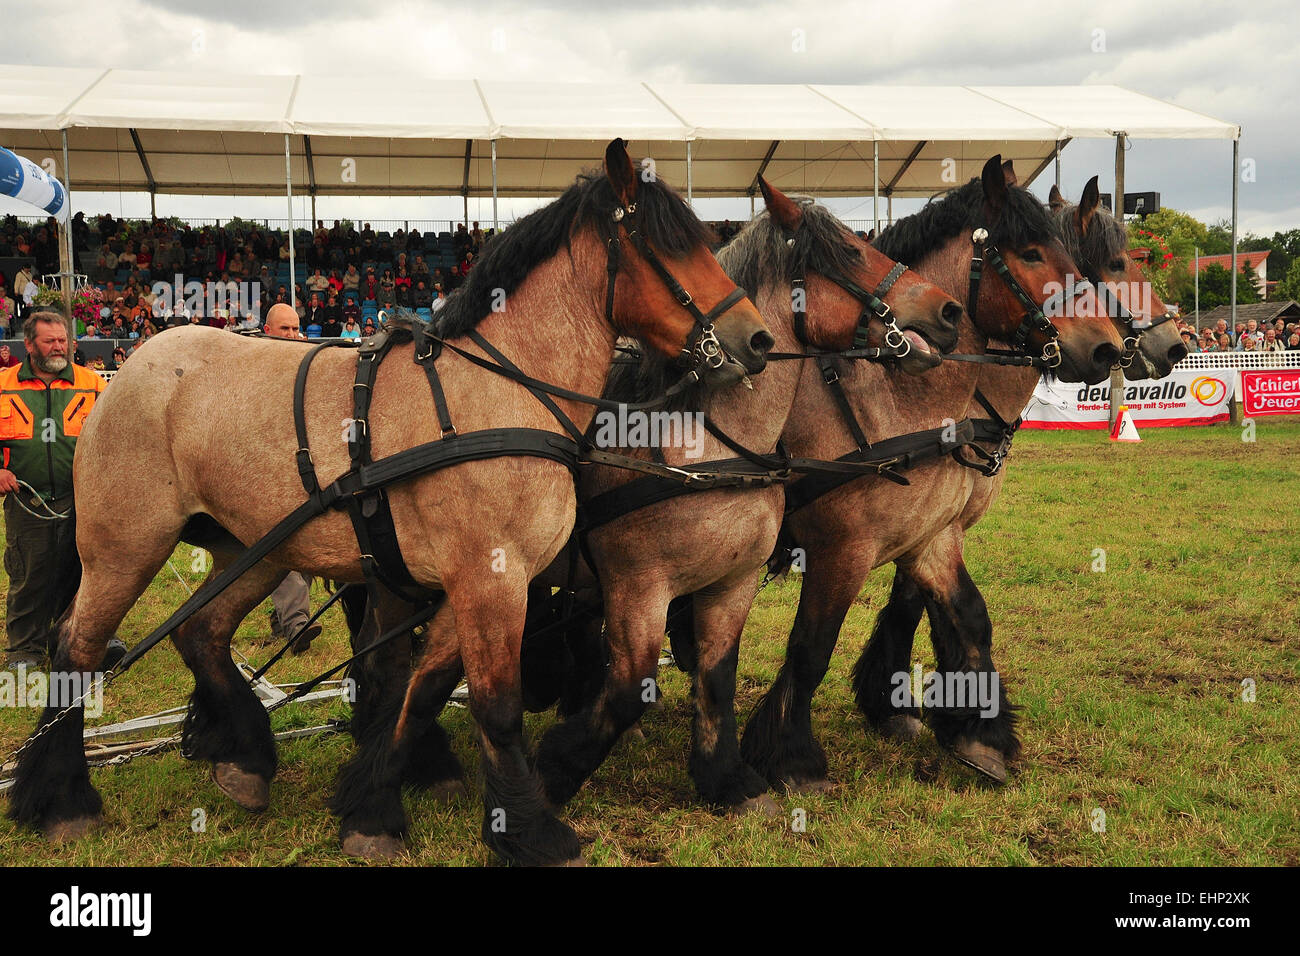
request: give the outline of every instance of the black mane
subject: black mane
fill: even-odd
[[[613,213],[619,204],[610,181],[602,171],[586,171],[555,201],[533,212],[492,238],[485,246],[464,283],[446,301],[436,318],[445,336],[452,337],[472,329],[490,312],[498,288],[509,296],[535,267],[570,246],[572,237],[585,226],[594,225],[603,239],[613,235]],[[636,200],[638,227],[642,236],[666,257],[684,256],[697,247],[717,242],[712,229],[700,221],[675,191],[658,180],[639,181]]]
[[[782,227],[765,211],[749,223],[736,238],[718,253],[719,262],[729,277],[745,290],[752,300],[757,301],[763,283],[787,284],[793,279],[814,274],[848,277],[862,265],[862,254],[848,229],[827,209],[808,197],[790,196],[802,211],[802,223],[795,235],[793,244],[789,243]]]
[[[953,237],[983,227],[989,230],[991,243],[998,247],[1014,249],[1057,238],[1047,209],[1025,188],[1008,187],[1006,205],[996,220],[989,222],[986,214],[983,189],[979,178],[974,178],[965,185],[929,202],[920,212],[902,219],[884,230],[874,242],[875,248],[896,261],[912,266]]]
[[[1128,237],[1126,228],[1099,204],[1091,217],[1086,235],[1079,233],[1076,204],[1066,203],[1051,215],[1058,234],[1071,257],[1083,272],[1090,277],[1097,277],[1101,267],[1113,259],[1127,255]]]

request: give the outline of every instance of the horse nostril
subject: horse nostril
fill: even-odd
[[[1103,343],[1095,348],[1093,354],[1093,360],[1098,366],[1111,367],[1118,363],[1121,355],[1120,350],[1110,343]]]
[[[755,354],[760,355],[765,355],[775,344],[775,340],[772,334],[765,329],[754,333],[750,340],[750,347]]]
[[[959,303],[950,299],[942,308],[942,317],[944,321],[955,326],[960,320],[964,311],[963,306]]]
[[[1180,342],[1170,348],[1168,353],[1168,357],[1171,364],[1176,364],[1188,355],[1188,348]]]

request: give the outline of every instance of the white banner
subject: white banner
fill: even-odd
[[[7,195],[41,209],[63,222],[68,221],[69,209],[63,184],[35,163],[0,146],[0,194]]]
[[[1228,421],[1234,371],[1227,369],[1178,369],[1163,379],[1126,382],[1122,404],[1127,405],[1131,416],[1139,427],[1190,425],[1201,425]],[[1110,388],[1108,381],[1092,386],[1044,379],[1040,381],[1023,413],[1024,427],[1047,429],[1103,429],[1109,426]]]

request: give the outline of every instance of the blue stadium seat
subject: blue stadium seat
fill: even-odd
[[[309,339],[318,339],[321,337],[322,329],[320,325],[315,323],[307,325],[306,334]]]

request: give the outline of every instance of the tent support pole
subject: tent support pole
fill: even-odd
[[[75,271],[73,253],[73,175],[68,168],[68,130],[62,130],[64,137],[64,202],[68,204],[68,218],[59,224],[60,235],[59,254],[62,290],[64,294],[64,310],[68,318],[68,342],[77,342],[77,327],[73,320],[73,272]]]
[[[693,205],[693,180],[692,157],[692,144],[689,139],[686,143],[686,159],[687,205]]]
[[[1237,315],[1237,287],[1238,265],[1237,247],[1238,229],[1238,195],[1239,171],[1239,140],[1234,138],[1232,150],[1233,171],[1232,190],[1232,232],[1231,236],[1232,248],[1231,270],[1233,279],[1230,285],[1230,305],[1231,317],[1230,328],[1235,331]]]
[[[1054,149],[1055,184],[1059,191],[1061,180],[1061,171],[1060,160],[1061,150],[1060,141],[1056,140]]]
[[[879,148],[878,141],[873,140],[873,232],[878,234],[879,230]]]
[[[286,183],[286,196],[288,221],[290,281],[289,285],[290,297],[290,305],[296,309],[296,274],[292,201],[290,142],[289,133],[284,135],[285,153]]]
[[[499,230],[498,201],[497,145],[495,138],[491,143],[492,179],[493,230],[495,235]]]
[[[892,225],[893,221],[892,206],[892,193],[887,195],[887,220],[889,225]]]
[[[1122,224],[1123,220],[1125,180],[1125,134],[1121,132],[1116,134],[1115,157],[1115,181],[1113,211],[1116,219]],[[1113,427],[1118,417],[1124,389],[1124,377],[1122,369],[1117,367],[1111,371],[1110,382],[1109,423]]]

